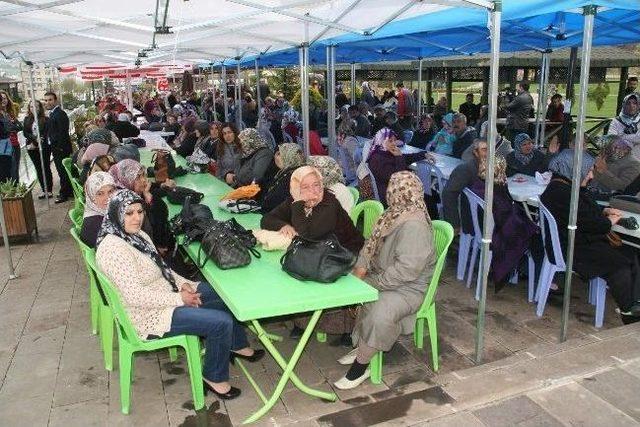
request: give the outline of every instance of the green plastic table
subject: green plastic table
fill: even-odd
[[[262,258],[253,258],[251,263],[244,267],[222,271],[209,259],[200,270],[206,279],[225,302],[236,318],[240,321],[248,323],[263,345],[284,371],[271,396],[267,399],[246,369],[239,365],[263,402],[263,406],[243,422],[248,423],[256,421],[270,410],[277,401],[289,379],[300,390],[310,395],[334,402],[337,398],[334,393],[313,389],[304,384],[294,372],[295,368],[323,310],[374,301],[378,299],[378,291],[363,281],[350,274],[342,277],[332,284],[325,284],[297,280],[285,273],[280,266],[281,251],[264,251],[258,248]],[[201,203],[208,205],[216,219],[223,220],[234,218],[247,229],[259,228],[261,215],[253,213],[243,214],[232,214],[217,207],[220,197],[232,190],[227,184],[208,174],[190,174],[176,179],[177,184],[206,194]],[[278,339],[267,333],[260,324],[260,320],[279,316],[312,312],[311,319],[288,362],[272,343]],[[195,241],[183,249],[197,263],[200,243]],[[141,150],[141,162],[150,166],[151,156],[150,150]],[[167,203],[170,217],[180,212],[181,206]],[[184,165],[184,159],[174,154],[177,165]]]

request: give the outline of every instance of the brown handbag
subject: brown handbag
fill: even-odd
[[[606,236],[607,239],[611,247],[621,247],[623,244],[621,237],[616,233],[614,231],[610,231]]]
[[[171,155],[169,151],[163,150],[157,150],[154,155],[152,159],[154,166],[153,165],[155,181],[159,183],[165,183],[169,177],[169,161],[168,159]]]

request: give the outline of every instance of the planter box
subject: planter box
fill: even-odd
[[[8,198],[2,200],[7,231],[8,237],[26,236],[30,237],[35,230],[37,235],[37,225],[34,205],[31,187],[24,196],[20,198]]]

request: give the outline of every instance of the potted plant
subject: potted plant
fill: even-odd
[[[32,194],[33,185],[29,186],[23,183],[16,182],[15,180],[8,180],[0,184],[0,195],[2,199],[5,220],[8,237],[21,236],[28,236],[30,239],[34,230],[37,233],[37,224],[33,199]]]

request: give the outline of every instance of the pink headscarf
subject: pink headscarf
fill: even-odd
[[[130,159],[124,159],[112,166],[109,171],[112,176],[117,187],[134,191],[134,181],[142,174],[144,174],[145,170],[143,166],[137,161]]]

